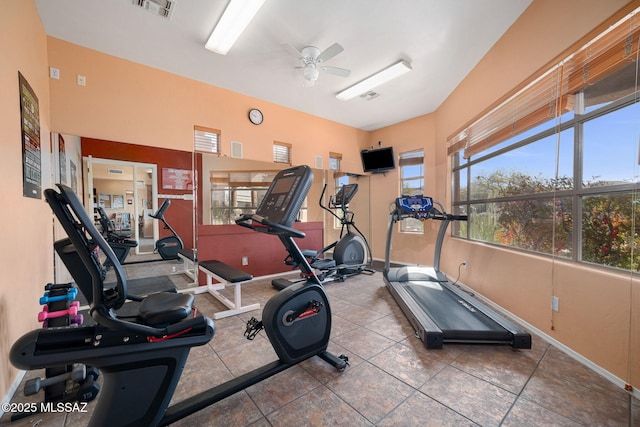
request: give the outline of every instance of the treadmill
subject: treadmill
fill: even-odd
[[[395,207],[390,215],[385,254],[384,280],[389,290],[413,326],[426,348],[431,349],[442,348],[444,343],[500,344],[509,345],[514,348],[531,349],[531,336],[487,306],[459,288],[449,283],[445,274],[439,270],[440,257],[445,234],[450,222],[457,220],[466,221],[468,216],[448,214],[440,203],[429,197],[419,196],[403,196],[395,200]],[[435,246],[434,263],[432,267],[408,266],[390,268],[390,253],[393,230],[397,222],[408,218],[413,218],[423,221],[431,219],[441,221]]]

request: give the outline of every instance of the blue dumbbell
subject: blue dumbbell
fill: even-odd
[[[72,301],[76,299],[78,292],[78,288],[72,288],[68,290],[66,295],[53,296],[53,297],[49,296],[49,292],[45,292],[44,296],[39,299],[40,305],[44,305],[52,302],[63,301],[67,300]]]

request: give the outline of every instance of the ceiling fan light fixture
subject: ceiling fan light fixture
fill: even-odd
[[[394,79],[412,70],[411,65],[405,60],[401,60],[352,86],[340,92],[336,96],[336,98],[343,101],[351,99],[369,91],[376,87],[381,85]]]
[[[206,49],[223,55],[227,54],[230,49],[246,28],[266,0],[230,0],[223,14],[205,45]]]
[[[304,68],[304,79],[308,81],[315,81],[317,80],[319,75],[319,71],[316,67],[312,65],[309,65]]]

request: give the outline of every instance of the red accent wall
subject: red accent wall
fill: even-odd
[[[198,225],[198,259],[202,261],[216,259],[251,274],[255,277],[290,271],[293,267],[283,264],[287,253],[280,239],[276,236],[255,231],[235,225]],[[323,246],[323,222],[308,222],[306,223],[295,223],[294,228],[303,231],[307,236],[302,239],[295,239],[297,245],[302,248],[320,250]],[[200,272],[199,279],[200,284],[206,284],[206,276]],[[242,266],[242,256],[248,256],[248,265]]]
[[[81,147],[83,156],[91,156],[97,158],[156,164],[158,169],[158,176],[161,181],[162,168],[171,168],[192,170],[192,153],[184,151],[161,148],[81,137]],[[194,247],[193,236],[194,232],[193,225],[193,200],[172,199],[171,205],[165,214],[165,218],[183,241],[186,248]],[[158,193],[163,194],[173,194],[180,195],[185,194],[185,190],[162,189],[162,182],[158,182]],[[161,238],[172,234],[159,224]],[[163,199],[159,199],[158,206],[162,203]]]

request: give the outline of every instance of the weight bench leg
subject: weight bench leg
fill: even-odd
[[[257,303],[245,306],[242,305],[241,290],[241,286],[243,282],[230,283],[208,270],[200,268],[206,275],[207,279],[207,283],[206,284],[208,293],[230,309],[224,311],[218,312],[213,315],[214,320],[216,320],[227,317],[259,309],[261,304]],[[231,300],[218,291],[225,289],[227,285],[234,285],[234,301]],[[213,278],[220,283],[213,283]]]
[[[186,275],[193,280],[193,284],[197,286],[198,284],[198,271],[197,262],[179,253],[178,252],[178,256],[181,260],[182,258],[184,269],[176,273],[182,273]]]

